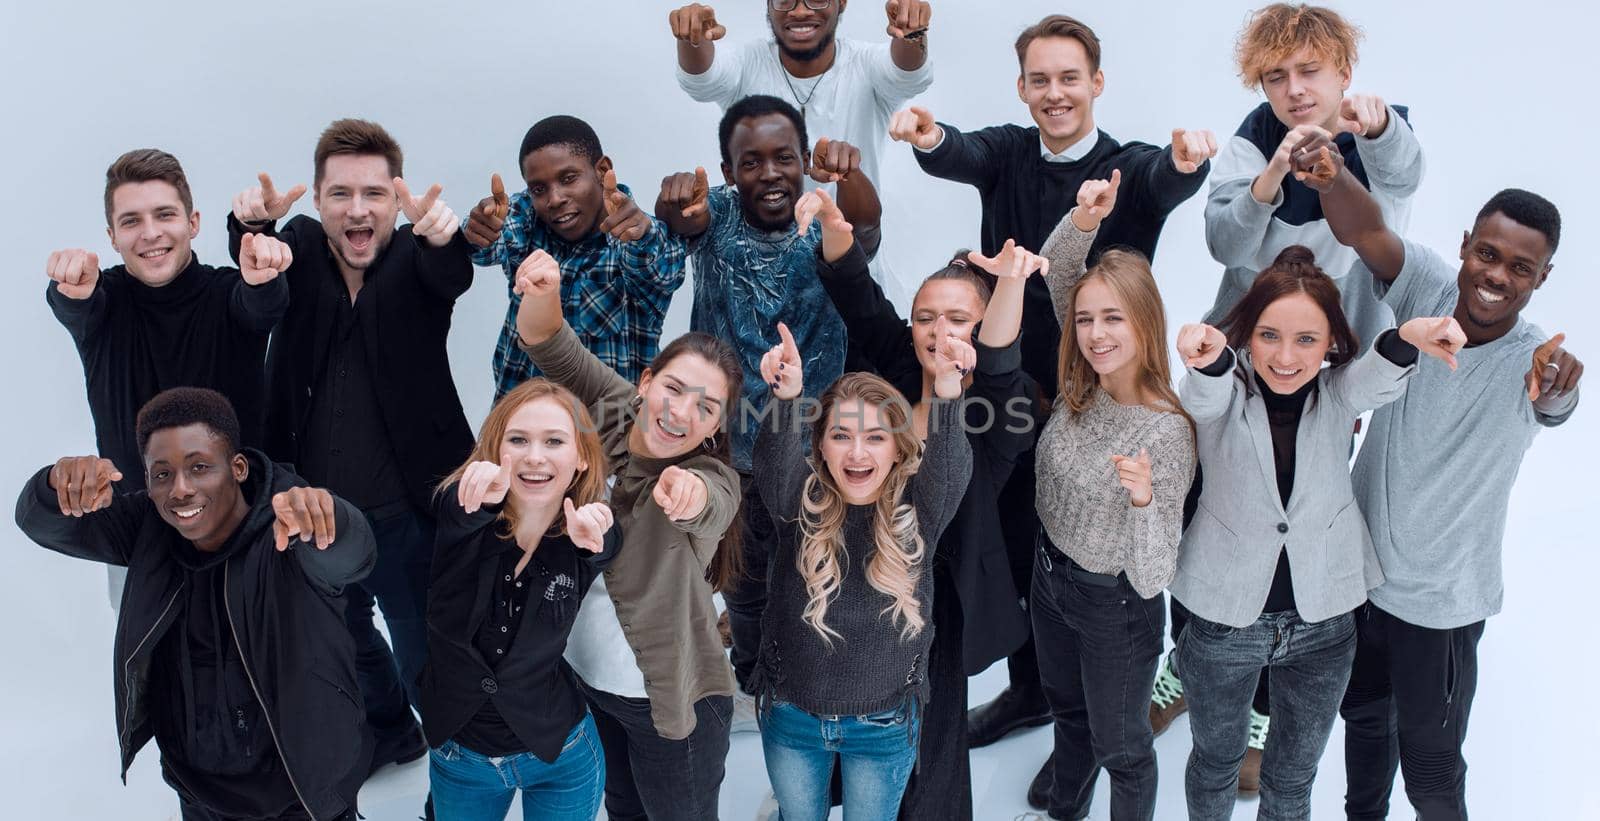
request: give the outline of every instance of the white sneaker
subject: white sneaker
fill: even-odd
[[[730,725],[730,732],[735,734],[740,733],[760,733],[756,713],[755,697],[740,690],[733,695],[733,708]]]

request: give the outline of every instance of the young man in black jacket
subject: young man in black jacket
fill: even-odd
[[[976,186],[982,203],[981,251],[993,257],[1008,238],[1025,248],[1041,248],[1053,228],[1073,206],[1080,186],[1087,179],[1107,179],[1120,170],[1123,203],[1101,228],[1088,259],[1092,266],[1103,247],[1128,246],[1151,258],[1167,215],[1201,187],[1217,149],[1211,132],[1175,129],[1167,149],[1136,142],[1120,143],[1096,128],[1092,106],[1104,87],[1099,38],[1082,22],[1063,15],[1050,15],[1022,32],[1015,45],[1020,66],[1016,93],[1028,107],[1036,126],[1000,125],[965,134],[918,107],[898,112],[891,118],[890,137],[913,144],[920,167],[932,175]],[[1010,657],[1010,685],[996,700],[973,711],[968,729],[972,747],[986,746],[1018,728],[1049,723],[1031,640]],[[1036,277],[1028,283],[1023,314],[1022,367],[1040,386],[1045,403],[1056,393],[1056,356],[1061,334],[1045,283]],[[1030,591],[1037,523],[1032,452],[1022,457],[1001,497],[1010,508],[1002,518],[1018,591]]]
[[[470,248],[435,186],[419,199],[404,185],[400,147],[380,125],[350,118],[331,123],[316,143],[313,201],[321,219],[299,216],[276,226],[306,189],[301,185],[279,194],[268,176],[236,197],[228,227],[235,249],[246,232],[255,231],[287,241],[298,261],[288,280],[291,302],[267,355],[266,451],[357,506],[372,524],[380,558],[372,575],[348,591],[347,621],[358,650],[357,663],[370,724],[379,741],[373,765],[414,760],[427,750],[412,707],[418,704],[417,681],[426,652],[426,595],[434,538],[431,497],[435,484],[464,460],[474,443],[449,367],[446,344],[454,302],[471,284]],[[373,601],[382,609],[394,650],[373,624]],[[413,223],[396,230],[395,221],[402,210]]]
[[[161,751],[162,775],[180,796],[184,821],[270,818],[321,821],[355,819],[356,793],[367,772],[371,748],[355,683],[354,647],[342,625],[340,591],[369,572],[376,558],[372,533],[356,508],[275,465],[257,450],[239,447],[240,425],[226,398],[208,389],[178,388],[160,393],[138,413],[136,434],[144,458],[128,470],[146,473],[150,490],[127,493],[112,489],[125,475],[113,461],[99,456],[66,457],[38,472],[21,491],[16,510],[17,526],[36,543],[65,554],[127,568],[128,578],[114,643],[114,689],[123,778],[138,751],[153,737]]]
[[[288,307],[288,286],[279,274],[293,259],[286,244],[258,235],[243,245],[239,269],[211,267],[200,262],[190,248],[201,224],[184,171],[175,156],[156,149],[136,149],[121,155],[107,170],[104,196],[108,238],[125,263],[101,271],[96,253],[82,248],[55,250],[48,259],[46,300],[58,322],[67,329],[81,358],[98,451],[118,464],[133,467],[143,463],[132,424],[139,409],[160,391],[181,385],[218,389],[238,410],[243,444],[261,445],[262,369],[269,333]],[[116,489],[130,493],[144,489],[143,470],[130,470]],[[125,573],[120,567],[109,567],[112,606],[120,602]]]

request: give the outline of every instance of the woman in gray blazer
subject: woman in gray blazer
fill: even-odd
[[[1185,777],[1190,819],[1231,818],[1240,764],[1245,754],[1251,703],[1263,666],[1271,678],[1272,743],[1266,751],[1261,774],[1261,818],[1308,818],[1311,784],[1346,685],[1355,647],[1352,611],[1383,578],[1361,513],[1355,504],[1348,468],[1351,431],[1360,413],[1397,399],[1414,370],[1419,350],[1451,363],[1466,338],[1453,318],[1419,318],[1380,335],[1369,354],[1356,359],[1357,339],[1342,310],[1337,285],[1316,266],[1308,248],[1285,248],[1223,321],[1226,332],[1205,324],[1185,325],[1176,344],[1187,368],[1179,395],[1197,425],[1196,445],[1206,476],[1194,518],[1183,536],[1173,595],[1194,614],[1178,641],[1178,666],[1189,705],[1194,742]]]

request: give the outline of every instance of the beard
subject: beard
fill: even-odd
[[[817,44],[813,48],[802,50],[794,50],[785,46],[781,38],[776,38],[780,50],[784,55],[797,62],[809,62],[818,58],[835,42],[835,32],[828,32],[820,38]]]

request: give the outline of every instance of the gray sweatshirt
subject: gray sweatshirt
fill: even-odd
[[[1531,366],[1533,351],[1547,336],[1527,320],[1520,320],[1512,330],[1498,340],[1460,350],[1456,372],[1431,357],[1421,357],[1407,393],[1375,413],[1355,465],[1352,481],[1386,580],[1368,594],[1373,603],[1406,622],[1433,629],[1459,628],[1498,613],[1503,600],[1502,553],[1509,497],[1523,457],[1540,428],[1564,424],[1578,404],[1576,391],[1538,409],[1527,397],[1524,378]],[[1417,317],[1451,315],[1458,300],[1457,267],[1431,250],[1408,240],[1405,244],[1405,264],[1398,278],[1386,287],[1360,265],[1351,275],[1365,274],[1401,322]]]

